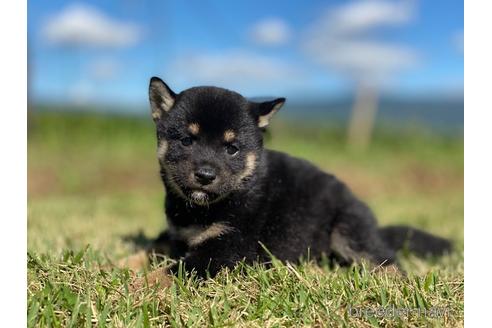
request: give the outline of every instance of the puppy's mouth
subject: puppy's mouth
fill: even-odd
[[[200,190],[193,190],[190,195],[190,198],[192,202],[196,204],[201,206],[209,204],[210,198],[209,194],[204,191]]]
[[[172,178],[167,180],[169,184],[171,189],[178,195],[184,199],[194,204],[201,206],[205,206],[217,199],[219,195],[215,193],[196,186],[184,186],[178,183]]]
[[[188,195],[188,200],[195,204],[199,206],[207,206],[220,201],[229,194],[227,193],[223,194],[215,192],[201,188],[195,188],[197,189],[192,189],[187,193]]]
[[[223,193],[221,189],[217,184],[201,186],[192,180],[183,182],[179,179],[172,175],[168,175],[166,180],[172,190],[179,196],[184,199],[191,204],[194,204],[200,206],[207,206],[220,200],[224,198],[228,193]]]

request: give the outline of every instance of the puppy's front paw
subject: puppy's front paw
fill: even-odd
[[[156,287],[166,288],[171,286],[173,282],[173,277],[167,272],[166,268],[160,268],[145,274],[143,277],[135,278],[129,287],[130,292],[133,292],[141,290],[145,288],[157,286]]]

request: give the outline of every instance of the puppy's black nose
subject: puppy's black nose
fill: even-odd
[[[200,167],[194,174],[196,179],[199,183],[203,185],[207,185],[211,183],[215,180],[216,176],[216,173],[214,169],[210,167],[206,166],[207,167]]]

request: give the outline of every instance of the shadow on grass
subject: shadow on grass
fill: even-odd
[[[122,236],[122,240],[126,243],[131,244],[135,249],[140,250],[145,250],[151,247],[156,241],[160,236],[156,239],[157,238],[151,238],[147,236],[144,234],[143,230],[139,230],[138,233],[134,234],[129,234]]]

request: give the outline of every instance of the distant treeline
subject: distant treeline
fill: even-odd
[[[437,133],[454,134],[462,134],[463,130],[464,110],[464,102],[463,98],[445,99],[393,98],[387,97],[381,99],[378,105],[377,120],[377,125],[385,125],[418,126],[427,128]],[[297,100],[288,101],[282,111],[282,118],[300,120],[313,123],[322,123],[345,124],[349,119],[353,103],[351,98],[347,97],[339,99],[326,101],[320,100],[301,101]],[[141,116],[148,115],[148,108],[144,106],[134,106],[109,104],[79,105],[52,103],[35,103],[30,109],[35,111],[66,112],[81,112],[112,113]]]

